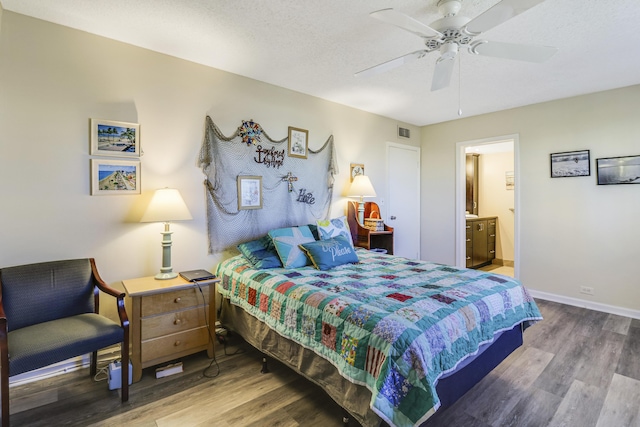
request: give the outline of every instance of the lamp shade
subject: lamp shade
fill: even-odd
[[[368,176],[364,175],[358,175],[354,177],[354,178],[348,193],[347,196],[350,197],[376,197],[376,193],[374,189]]]
[[[191,220],[192,217],[182,197],[177,189],[164,188],[156,190],[145,212],[140,221],[143,222],[166,222],[182,220]]]

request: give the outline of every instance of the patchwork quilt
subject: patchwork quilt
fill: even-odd
[[[413,426],[426,420],[440,405],[435,386],[441,376],[454,370],[461,361],[476,353],[481,344],[492,342],[496,333],[508,330],[521,323],[527,326],[543,319],[534,301],[518,280],[499,275],[377,253],[357,248],[360,263],[343,265],[327,271],[319,271],[310,266],[293,269],[256,270],[240,255],[221,262],[216,271],[221,280],[219,292],[282,335],[308,348],[329,361],[350,381],[366,386],[372,392],[371,409],[393,426]]]

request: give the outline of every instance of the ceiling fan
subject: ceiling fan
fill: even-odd
[[[503,0],[473,19],[458,15],[461,7],[461,0],[440,0],[438,4],[439,11],[444,17],[433,22],[428,26],[409,16],[391,9],[385,9],[373,12],[370,16],[414,34],[424,39],[425,48],[402,56],[358,72],[354,76],[363,77],[381,73],[421,58],[432,51],[440,50],[440,56],[437,60],[430,90],[434,91],[447,87],[450,81],[456,57],[461,48],[466,48],[470,53],[501,58],[533,62],[543,62],[555,54],[558,49],[554,47],[525,45],[476,39],[482,33],[497,26],[539,4],[546,0]]]

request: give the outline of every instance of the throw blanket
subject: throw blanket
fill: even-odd
[[[522,322],[526,326],[542,319],[540,312],[525,288],[515,279],[483,272],[381,254],[357,249],[360,263],[343,265],[328,271],[320,271],[313,268],[256,270],[240,255],[224,261],[218,266],[217,274],[221,279],[219,290],[223,295],[282,335],[312,350],[332,363],[344,377],[355,383],[365,385],[372,393],[371,409],[389,424],[397,426],[413,426],[426,420],[441,405],[434,386],[443,374],[453,371],[460,362],[477,352],[482,343],[492,342],[496,333],[511,329]]]

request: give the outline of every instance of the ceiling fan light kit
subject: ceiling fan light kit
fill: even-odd
[[[371,17],[393,25],[422,38],[426,49],[413,52],[356,73],[357,77],[364,77],[385,72],[414,60],[419,59],[436,50],[440,52],[440,56],[436,61],[431,90],[434,91],[447,87],[450,82],[454,62],[461,48],[466,48],[470,53],[478,55],[531,62],[544,62],[557,52],[558,48],[547,46],[537,46],[498,42],[493,42],[481,39],[475,40],[474,38],[539,4],[546,0],[503,0],[473,19],[458,14],[462,6],[460,0],[439,0],[438,8],[443,17],[433,22],[428,26],[413,18],[392,9],[384,9],[370,13]]]

